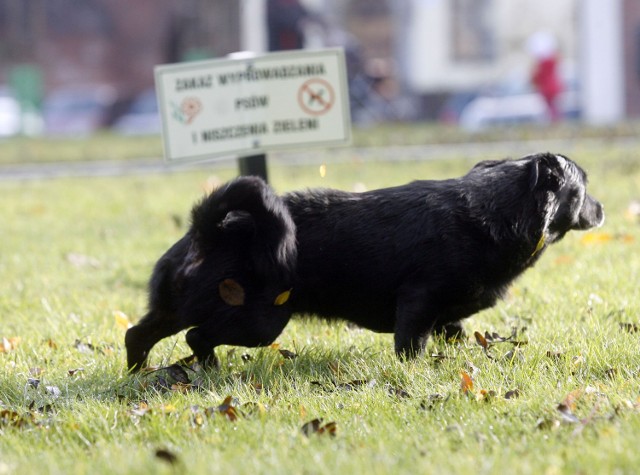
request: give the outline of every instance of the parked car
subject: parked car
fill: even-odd
[[[545,124],[550,122],[551,118],[546,104],[541,95],[522,83],[512,82],[496,86],[480,94],[466,104],[460,113],[459,123],[463,128],[473,131],[492,126],[503,125],[530,124]],[[567,88],[558,98],[558,106],[564,119],[576,119],[580,117],[579,98],[577,88],[574,83],[567,82]]]
[[[542,96],[534,92],[500,96],[481,96],[472,100],[461,112],[459,122],[462,127],[468,130],[477,130],[491,126],[502,125],[513,125],[526,123],[541,124],[548,123],[550,119],[546,104]]]
[[[49,94],[45,99],[43,106],[43,113],[45,133],[53,135],[78,135],[82,136],[90,134],[106,126],[109,112],[116,98],[115,91],[107,86],[89,86],[82,87],[59,89]]]
[[[127,135],[134,135],[157,134],[161,133],[161,123],[156,95],[155,90],[151,89],[143,92],[136,97],[131,104],[127,112],[118,118],[113,125],[113,130],[119,133]]]

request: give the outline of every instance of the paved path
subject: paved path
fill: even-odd
[[[576,152],[586,150],[605,150],[611,147],[632,151],[637,150],[640,158],[640,138],[629,138],[604,139],[587,138],[522,141],[476,142],[470,143],[375,147],[347,147],[333,150],[329,153],[322,149],[302,152],[275,152],[269,154],[269,162],[276,164],[303,165],[313,163],[331,163],[356,159],[368,161],[398,161],[452,159],[466,157],[476,159],[496,159],[506,157],[517,157],[540,151],[550,151],[572,155]],[[161,157],[130,160],[0,165],[0,182],[51,179],[67,177],[87,177],[177,173],[188,170],[228,168],[237,166],[235,158],[222,159],[208,162],[188,163],[166,163]]]

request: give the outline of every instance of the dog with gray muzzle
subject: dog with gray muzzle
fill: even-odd
[[[407,359],[419,353],[432,333],[451,335],[462,332],[461,320],[491,306],[504,295],[509,285],[544,254],[545,250],[571,230],[584,230],[604,224],[603,206],[586,192],[587,175],[578,165],[563,155],[541,153],[514,160],[483,161],[459,178],[438,181],[420,180],[401,186],[356,193],[327,189],[314,189],[277,196],[256,177],[235,180],[194,209],[194,224],[188,234],[162,258],[152,276],[150,311],[140,324],[127,331],[126,343],[130,369],[140,368],[152,346],[161,338],[191,326],[186,339],[200,360],[214,362],[213,349],[222,344],[257,346],[272,343],[294,313],[348,321],[377,332],[394,332],[396,354]],[[230,206],[223,191],[231,189],[240,206]],[[242,288],[242,299],[224,298],[235,291]]]

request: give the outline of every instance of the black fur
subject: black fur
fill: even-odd
[[[413,356],[422,349],[428,336],[435,330],[450,334],[460,330],[460,320],[495,304],[513,280],[537,261],[546,247],[562,238],[568,230],[600,226],[604,218],[602,206],[586,193],[586,173],[565,157],[549,154],[539,154],[520,159],[482,162],[461,178],[439,181],[416,181],[403,186],[358,193],[329,190],[313,190],[285,195],[284,199],[296,225],[298,257],[291,304],[294,312],[346,319],[370,330],[395,333],[395,352],[401,356]]]
[[[290,193],[279,199],[258,178],[239,178],[194,208],[192,229],[157,264],[151,282],[150,313],[126,333],[129,368],[140,368],[152,346],[160,339],[190,326],[186,340],[200,359],[212,361],[214,347],[221,344],[256,346],[270,343],[282,331],[292,312],[348,320],[375,331],[395,333],[395,352],[402,357],[412,357],[423,348],[428,336],[434,332],[455,333],[461,331],[460,320],[495,304],[513,280],[537,261],[548,245],[561,239],[567,231],[600,226],[604,219],[603,206],[586,193],[586,173],[566,157],[545,153],[512,160],[481,162],[461,178],[439,181],[415,181],[407,185],[358,193],[321,189]],[[228,306],[218,295],[218,283],[227,277],[236,280],[247,290],[245,306]],[[292,285],[290,305],[273,306],[275,296]],[[229,213],[241,209],[248,214]]]
[[[138,370],[145,364],[149,351],[160,339],[191,327],[186,336],[187,342],[199,359],[207,363],[215,362],[213,347],[222,344],[256,346],[270,344],[280,333],[289,320],[290,312],[287,304],[274,305],[278,296],[290,289],[296,254],[295,245],[295,227],[283,203],[261,179],[253,177],[240,177],[211,194],[193,208],[191,229],[160,258],[154,269],[149,287],[149,311],[138,324],[127,331],[125,338],[129,369]],[[220,286],[229,280],[243,292],[244,305],[231,305],[221,296]]]

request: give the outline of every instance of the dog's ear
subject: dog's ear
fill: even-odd
[[[544,153],[533,157],[530,167],[530,180],[529,182],[531,191],[542,188],[556,193],[561,187],[564,181],[564,170],[557,156],[550,153]]]

